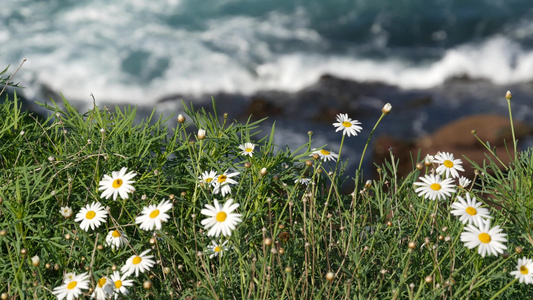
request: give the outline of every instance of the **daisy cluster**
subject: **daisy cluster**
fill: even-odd
[[[155,265],[154,256],[149,254],[150,250],[146,250],[141,253],[130,256],[120,270],[120,274],[117,270],[110,276],[101,277],[97,282],[92,297],[98,299],[108,299],[110,296],[129,293],[126,287],[133,285],[133,280],[126,279],[134,273],[137,278],[140,274],[148,271]],[[207,217],[200,222],[208,231],[207,236],[231,236],[232,231],[241,220],[241,215],[233,212],[240,206],[232,199],[228,199],[222,206],[215,198],[214,205],[206,204],[201,213]],[[99,184],[102,191],[101,198],[117,200],[118,195],[124,200],[128,199],[128,195],[135,191],[133,178],[137,175],[134,171],[127,173],[127,168],[123,168],[117,172],[112,172],[111,176],[105,175]],[[161,230],[164,223],[170,219],[168,212],[173,208],[173,204],[168,200],[164,200],[158,204],[151,204],[142,208],[140,215],[135,218],[135,222],[141,230],[148,231]],[[110,213],[108,208],[104,207],[101,203],[95,201],[81,208],[75,217],[74,221],[79,223],[80,228],[85,231],[93,231],[105,224]],[[84,289],[89,288],[89,276],[85,273],[78,275],[74,273],[67,273],[62,284],[53,290],[54,295],[59,299],[72,299],[78,297]],[[213,188],[213,193],[225,195],[231,193],[231,185],[238,183],[232,177],[237,176],[238,172],[218,174],[215,170],[203,173],[200,177],[200,182]],[[118,223],[106,234],[106,245],[115,250],[122,248],[129,244],[128,238]],[[208,251],[212,253],[211,257],[220,255],[228,249],[227,241],[218,243],[212,240],[212,245],[207,246]],[[74,212],[67,206],[60,209],[60,213],[66,218],[70,218]],[[252,151],[242,150],[249,156],[253,151],[253,145],[251,144]]]
[[[488,208],[481,207],[483,203],[476,201],[475,197],[470,195],[468,191],[464,198],[458,195],[456,196],[457,201],[451,204],[451,214],[457,217],[466,226],[461,234],[460,239],[468,249],[478,248],[478,252],[483,258],[487,255],[497,256],[506,250],[507,235],[500,226],[491,226],[491,221],[492,217]],[[428,167],[436,164],[435,174],[427,174],[419,178],[419,182],[413,184],[418,187],[414,190],[418,195],[431,200],[444,200],[451,197],[456,191],[456,187],[466,189],[471,181],[465,177],[459,175],[459,171],[464,172],[461,159],[456,159],[452,153],[442,152],[438,152],[435,156],[427,155],[424,162]],[[522,283],[533,283],[533,260],[524,258],[518,260],[517,270],[510,272]],[[457,187],[455,180],[458,179]]]

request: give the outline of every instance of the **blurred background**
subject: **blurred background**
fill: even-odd
[[[3,0],[0,12],[0,67],[11,64],[10,71],[14,71],[23,59],[28,59],[14,80],[25,88],[17,90],[29,103],[30,108],[38,110],[33,101],[59,100],[61,93],[83,111],[92,107],[91,93],[99,105],[139,105],[140,117],[154,109],[166,115],[183,112],[181,100],[209,107],[213,96],[220,112],[229,112],[230,118],[245,120],[251,113],[255,118],[268,117],[265,131],[276,121],[276,142],[281,146],[297,147],[308,140],[307,131],[313,131],[314,146],[338,151],[341,137],[331,126],[337,113],[346,113],[363,123],[364,131],[357,137],[348,138],[343,153],[349,160],[348,169],[358,163],[362,148],[385,103],[392,103],[393,109],[376,131],[371,155],[388,155],[389,148],[401,156],[420,147],[429,153],[444,139],[450,146],[457,142],[461,148],[438,149],[452,151],[459,157],[470,148],[475,148],[470,131],[501,123],[497,116],[508,119],[507,103],[504,96],[508,89],[513,93],[513,118],[522,122],[520,140],[522,147],[530,146],[533,105],[533,3],[529,0],[311,0],[299,1],[277,0],[126,0]],[[507,137],[508,128],[499,127],[486,130],[495,143]],[[444,138],[434,135],[447,126],[452,126],[452,132],[468,132],[465,136],[448,135]],[[460,129],[455,122],[474,115],[478,117]],[[366,169],[373,169],[369,159]]]

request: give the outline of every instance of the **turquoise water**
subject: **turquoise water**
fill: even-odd
[[[386,0],[334,1],[319,0],[291,1],[170,0],[160,1],[135,0],[121,1],[87,0],[3,0],[0,14],[0,65],[17,64],[24,58],[28,60],[18,77],[29,97],[39,97],[43,87],[62,92],[71,99],[88,99],[90,93],[105,101],[149,104],[169,94],[208,94],[222,91],[247,94],[266,89],[296,91],[316,81],[320,75],[327,73],[359,81],[379,81],[407,88],[432,88],[454,75],[488,79],[498,85],[533,81],[533,3],[529,0],[498,1]]]

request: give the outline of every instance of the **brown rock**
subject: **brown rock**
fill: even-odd
[[[472,179],[475,171],[465,157],[481,166],[488,155],[492,156],[482,143],[472,134],[472,130],[476,130],[479,139],[494,149],[499,158],[504,164],[508,164],[514,155],[510,123],[508,118],[497,115],[472,115],[457,120],[443,126],[432,134],[417,140],[413,143],[387,137],[380,137],[375,144],[375,162],[380,164],[386,159],[390,161],[390,154],[386,150],[391,147],[396,157],[400,159],[398,171],[401,176],[405,176],[412,170],[415,163],[411,161],[411,154],[416,160],[419,150],[421,162],[427,154],[434,155],[439,152],[450,152],[457,158],[462,159],[465,172],[460,174]],[[522,122],[514,122],[516,140],[531,134],[531,128]]]

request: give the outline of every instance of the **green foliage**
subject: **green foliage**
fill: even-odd
[[[40,121],[21,111],[16,97],[0,106],[0,114],[5,121],[0,126],[0,231],[0,292],[17,299],[53,299],[52,289],[63,284],[63,274],[88,272],[93,289],[98,279],[120,269],[131,256],[150,249],[156,263],[149,271],[130,277],[135,282],[129,289],[131,299],[146,297],[157,299],[405,299],[488,299],[498,293],[506,297],[526,298],[532,295],[525,285],[514,283],[509,271],[516,268],[517,253],[482,258],[475,249],[467,249],[459,239],[464,225],[450,213],[450,205],[460,196],[470,193],[490,204],[495,223],[503,227],[508,236],[507,249],[523,246],[523,255],[527,256],[533,243],[530,222],[532,209],[533,159],[531,151],[522,152],[506,172],[489,158],[486,166],[476,166],[482,174],[472,189],[460,189],[449,199],[437,201],[426,200],[415,193],[413,183],[432,169],[415,170],[400,180],[396,173],[397,161],[394,156],[380,168],[379,178],[363,184],[359,171],[350,179],[336,172],[338,166],[311,158],[312,139],[296,151],[273,144],[274,126],[269,134],[258,132],[259,121],[231,122],[227,115],[219,116],[213,101],[213,112],[187,107],[188,121],[167,129],[167,120],[154,115],[136,124],[136,109],[115,107],[114,111],[95,107],[82,115],[63,98],[63,110],[54,101],[41,105],[50,111],[49,119]],[[241,205],[235,210],[243,217],[230,237],[209,237],[201,221],[206,218],[200,211],[217,198],[222,204],[230,198]],[[136,173],[133,193],[126,199],[101,198],[100,181],[123,167]],[[145,206],[160,204],[166,198],[174,205],[160,231],[143,231],[135,221]],[[73,218],[83,207],[95,201],[107,206],[108,218],[100,227],[85,232]],[[202,173],[213,170],[219,175],[227,171],[239,173],[229,195],[214,194],[213,186],[201,182]],[[129,240],[125,247],[113,249],[106,244],[106,234],[119,228]],[[228,249],[213,257],[206,247],[227,240]],[[243,156],[238,146],[252,141],[256,146],[252,156]],[[352,194],[342,194],[342,182],[353,181],[356,186]],[[60,207],[71,206],[75,214],[69,218],[62,217]],[[206,131],[207,137],[201,141],[196,134],[198,128]],[[33,266],[30,257],[40,256],[41,265]],[[143,289],[143,282],[150,280],[152,289]],[[308,185],[296,180],[309,178]]]

